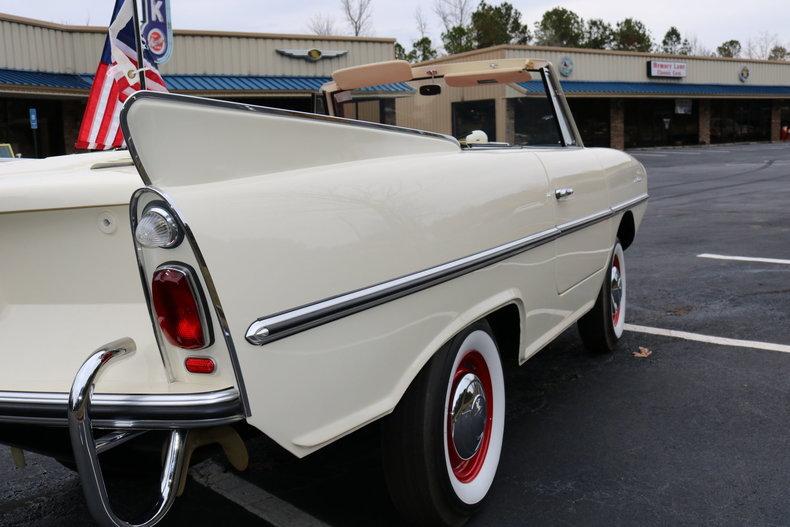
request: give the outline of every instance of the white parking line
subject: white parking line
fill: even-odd
[[[696,256],[702,258],[738,261],[753,262],[777,264],[790,265],[790,260],[770,258],[754,257],[733,256],[714,254],[704,253]]]
[[[252,484],[212,460],[208,460],[193,466],[190,470],[190,474],[195,481],[224,497],[271,524],[280,527],[328,527],[328,525],[301,510]]]
[[[673,330],[664,329],[631,324],[625,324],[624,329],[628,331],[677,338],[694,341],[716,344],[726,346],[739,347],[781,352],[786,353],[790,353],[790,345],[779,344],[756,341],[734,339]]]

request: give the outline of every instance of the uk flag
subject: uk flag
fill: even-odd
[[[120,111],[127,98],[135,92],[140,90],[140,75],[145,74],[145,86],[147,90],[168,92],[165,83],[145,49],[143,69],[138,67],[136,46],[137,32],[134,26],[134,0],[116,0],[101,59],[95,75],[75,147],[84,150],[107,150],[124,146],[124,140],[119,124]]]

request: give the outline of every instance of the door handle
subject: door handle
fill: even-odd
[[[560,188],[555,190],[555,197],[558,201],[559,200],[570,197],[574,193],[574,189],[572,188]]]

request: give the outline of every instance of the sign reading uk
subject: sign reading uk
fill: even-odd
[[[145,41],[146,45],[154,60],[158,64],[162,64],[168,61],[172,52],[173,40],[173,35],[171,23],[170,8],[169,0],[143,0],[144,16],[144,22],[142,26],[141,33],[142,37]]]
[[[663,61],[652,60],[647,62],[647,73],[649,77],[658,77],[681,78],[686,77],[687,71],[687,65],[685,62]]]

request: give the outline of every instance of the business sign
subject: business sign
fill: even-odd
[[[745,66],[744,66],[740,69],[739,74],[739,80],[744,83],[745,83],[749,80],[751,72],[750,71],[749,67]]]
[[[169,0],[143,0],[144,18],[144,22],[141,29],[141,34],[146,46],[156,64],[162,64],[168,61],[172,53],[173,39],[173,33],[171,23],[170,9]]]
[[[38,128],[37,109],[35,108],[29,108],[29,118],[30,126],[32,130],[37,130]]]
[[[574,68],[574,63],[571,57],[567,56],[562,58],[559,64],[559,71],[560,75],[567,78],[571,76],[573,72]]]
[[[303,49],[298,49],[287,48],[283,49],[275,49],[280,54],[289,57],[302,59],[311,62],[316,62],[323,59],[340,57],[345,55],[349,52],[345,50],[322,50],[317,48]]]
[[[663,61],[652,60],[647,62],[647,74],[649,77],[668,78],[684,78],[687,74],[687,65],[685,62]]]

